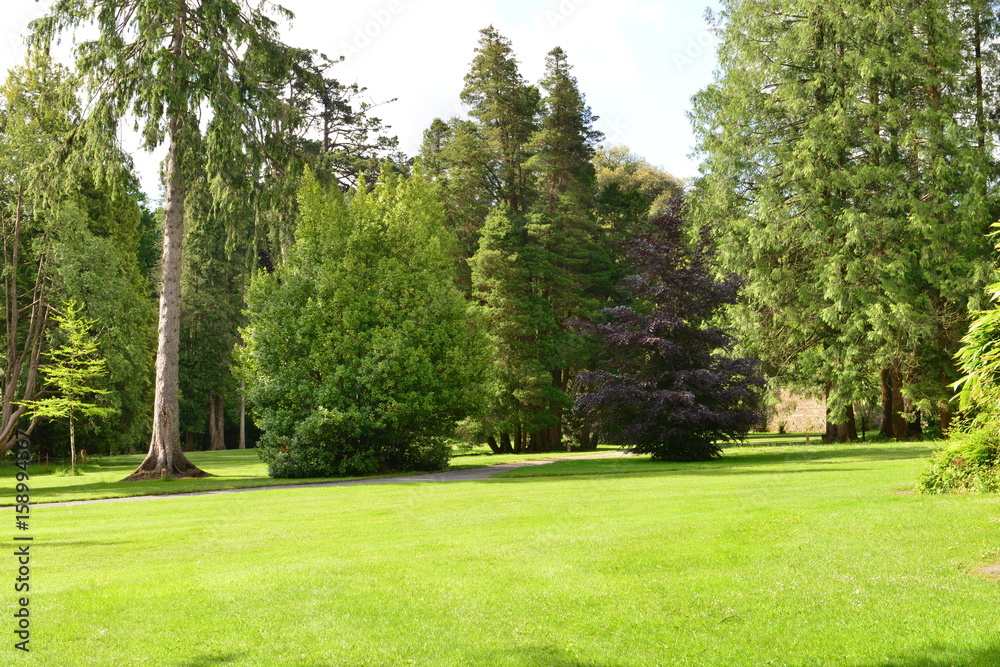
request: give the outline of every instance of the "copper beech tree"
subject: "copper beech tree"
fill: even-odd
[[[765,381],[757,375],[758,359],[729,357],[735,341],[729,332],[713,323],[713,316],[725,305],[735,302],[741,281],[733,274],[721,280],[715,278],[705,236],[690,246],[685,239],[682,205],[675,203],[668,212],[650,223],[651,231],[628,241],[626,257],[635,272],[622,285],[631,298],[628,304],[606,309],[607,323],[580,325],[601,340],[605,357],[598,370],[579,373],[576,380],[586,389],[577,395],[575,409],[589,414],[596,433],[602,440],[660,460],[683,461],[706,460],[721,456],[721,442],[742,440],[760,417],[758,395]]]

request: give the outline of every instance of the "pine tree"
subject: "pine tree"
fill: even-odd
[[[505,204],[512,212],[526,213],[533,191],[532,176],[525,164],[530,155],[526,145],[536,129],[536,118],[540,97],[537,88],[528,84],[520,74],[510,41],[490,26],[481,31],[480,40],[460,97],[462,102],[469,107],[469,115],[476,120],[485,139],[490,158],[492,189],[490,193],[493,202]]]
[[[69,429],[71,460],[71,467],[75,475],[76,463],[75,430],[81,418],[109,416],[115,412],[112,408],[104,407],[90,401],[109,392],[90,385],[106,374],[106,361],[99,356],[96,344],[88,331],[96,322],[83,319],[80,305],[70,302],[64,306],[64,314],[52,316],[66,342],[47,353],[48,363],[41,369],[48,388],[54,395],[23,403],[32,417],[53,420],[64,420]]]
[[[53,325],[48,315],[53,303],[72,301],[86,304],[86,317],[97,320],[102,333],[98,350],[107,363],[107,375],[96,383],[107,392],[103,402],[117,414],[117,419],[97,419],[84,438],[103,451],[128,452],[148,436],[152,382],[152,357],[155,349],[154,312],[149,300],[150,286],[138,264],[140,214],[134,176],[124,170],[115,188],[99,182],[93,168],[72,172],[60,169],[49,158],[80,118],[72,76],[37,52],[23,66],[10,71],[0,111],[0,199],[4,202],[0,220],[4,235],[4,297],[3,432],[12,432],[24,412],[23,402],[39,398],[38,369]],[[100,161],[124,166],[128,160],[113,145],[104,148]],[[38,421],[33,419],[25,428],[32,433]]]
[[[546,292],[550,286],[572,280],[565,271],[554,265],[550,254],[532,233],[539,228],[522,216],[499,209],[491,215],[483,229],[478,251],[472,260],[472,293],[492,340],[492,381],[490,405],[484,418],[483,433],[496,453],[548,450],[560,447],[561,438],[557,439],[560,414],[572,405],[557,373],[563,367],[568,337],[559,327],[555,310]]]

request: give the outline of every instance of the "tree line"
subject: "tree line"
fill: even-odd
[[[239,447],[254,441],[274,474],[300,477],[443,466],[451,437],[484,444],[497,454],[595,448],[599,440],[677,460],[717,456],[719,441],[739,439],[759,420],[764,380],[822,394],[828,405],[828,439],[857,438],[855,406],[881,395],[883,434],[900,440],[951,427],[956,351],[995,268],[987,227],[995,218],[995,2],[726,2],[716,18],[720,65],[714,81],[695,97],[692,115],[702,159],[702,176],[688,186],[621,147],[606,147],[563,49],[551,49],[537,85],[523,79],[512,43],[491,26],[482,31],[460,97],[466,116],[433,120],[414,159],[401,155],[371,109],[331,76],[323,55],[285,45],[277,35],[282,9],[263,10],[237,0],[94,0],[57,5],[34,25],[29,62],[9,75],[0,115],[4,253],[3,447],[17,427],[59,430],[28,418],[30,406],[55,390],[40,371],[66,335],[55,324],[66,303],[81,303],[107,370],[96,389],[110,410],[82,435],[88,446],[117,452],[151,443],[134,479],[203,474],[184,457],[183,447],[225,448],[226,433],[239,424]],[[115,134],[124,115],[136,118],[147,148],[166,143],[163,209],[148,211]],[[88,25],[92,31],[76,50],[76,70],[61,69],[46,56],[53,39]]]

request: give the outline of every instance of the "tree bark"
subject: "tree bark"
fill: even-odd
[[[890,386],[892,394],[892,411],[891,420],[893,437],[897,440],[908,440],[910,436],[910,426],[905,416],[905,402],[901,391],[902,383],[902,376],[900,372],[893,370],[890,374]]]
[[[245,381],[242,380],[240,390],[240,406],[239,439],[239,443],[238,448],[242,450],[246,448],[245,430],[246,410],[246,403],[245,392],[246,390]]]
[[[490,448],[493,454],[500,454],[501,452],[496,440],[494,436],[487,436],[486,439],[487,444]]]
[[[3,383],[0,401],[0,455],[12,449],[16,443],[17,423],[28,407],[22,403],[18,405],[17,394],[20,389],[20,402],[36,399],[36,394],[41,352],[44,344],[49,312],[47,301],[47,249],[43,247],[38,260],[34,286],[28,296],[30,300],[27,305],[22,305],[17,278],[20,267],[20,235],[23,216],[23,188],[19,188],[10,240],[4,235],[4,260],[6,271],[5,287],[6,359],[3,365]],[[19,338],[20,332],[20,315],[23,310],[28,312],[28,326],[23,338]],[[38,419],[32,419],[28,432],[33,430]],[[26,364],[27,372],[23,375]]]
[[[70,449],[71,451],[71,468],[74,475],[76,474],[76,461],[75,438],[75,427],[72,415],[72,412],[69,416]]]
[[[213,392],[209,397],[208,419],[209,423],[209,433],[210,439],[208,451],[220,451],[226,449],[224,434],[224,401],[222,397],[217,395]]]
[[[500,452],[507,454],[515,452],[512,447],[511,442],[510,434],[506,433],[501,433],[500,440]]]
[[[940,410],[939,419],[940,417],[940,431],[942,436],[945,437],[949,436],[951,428],[952,412],[948,404],[943,404]]]
[[[893,437],[893,396],[891,384],[890,369],[881,369],[881,374],[882,418],[882,422],[879,435],[886,437]]]
[[[847,406],[846,420],[837,425],[837,438],[838,442],[853,442],[858,440],[855,413],[853,403]]]
[[[180,443],[179,422],[179,347],[181,252],[184,216],[185,182],[181,169],[179,140],[183,129],[183,120],[174,116],[170,121],[170,145],[167,158],[161,294],[160,299],[152,438],[147,456],[137,469],[121,481],[134,481],[166,477],[205,477],[210,475],[199,469],[184,456]],[[172,49],[179,53],[183,38],[183,28],[177,27],[172,42]]]

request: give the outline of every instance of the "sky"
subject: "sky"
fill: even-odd
[[[367,88],[365,95],[368,102],[383,103],[376,112],[399,138],[401,149],[410,156],[418,151],[423,132],[435,117],[448,118],[465,113],[458,98],[482,28],[491,25],[511,40],[524,79],[537,83],[543,73],[546,52],[559,45],[565,50],[574,73],[608,145],[623,145],[681,179],[697,175],[697,163],[692,156],[694,140],[687,117],[691,96],[712,81],[716,41],[704,18],[706,7],[717,8],[718,0],[365,0],[338,3],[328,0],[285,0],[279,3],[294,13],[296,18],[282,30],[287,44],[318,50],[332,58],[346,56],[330,73],[344,84],[357,83]],[[0,71],[22,63],[24,53],[23,39],[29,21],[41,15],[53,0],[4,0],[5,15],[0,44]],[[164,152],[139,152],[137,139],[125,130],[122,145],[133,155],[145,193],[159,200],[158,165]]]

